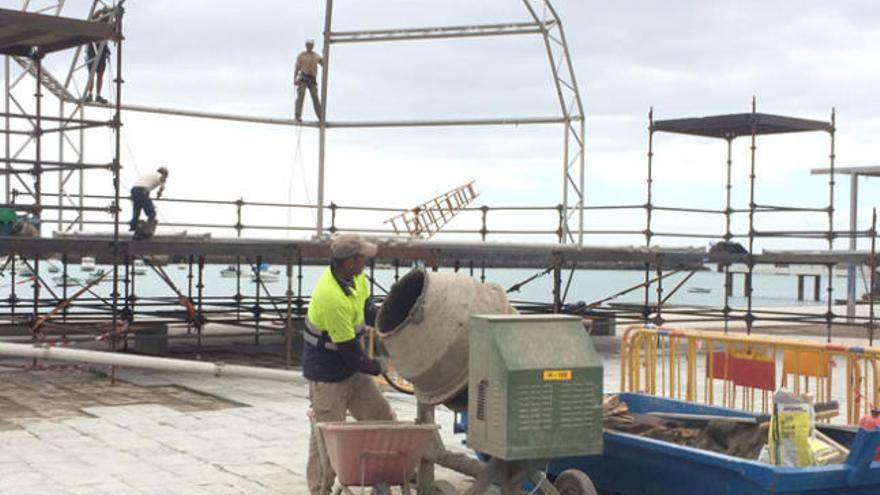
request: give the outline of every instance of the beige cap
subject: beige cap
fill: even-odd
[[[334,237],[331,242],[330,249],[332,258],[339,259],[344,259],[359,255],[367,257],[372,257],[376,255],[378,249],[376,244],[367,241],[359,235],[353,234],[342,234]]]

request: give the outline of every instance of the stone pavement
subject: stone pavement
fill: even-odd
[[[20,362],[0,361],[0,494],[306,494],[305,469],[309,434],[307,384],[300,379],[287,384],[278,382],[134,370],[119,370],[120,384],[113,386],[108,378],[85,370],[69,368],[49,371],[23,370]],[[462,436],[452,436],[452,412],[438,407],[437,418],[447,448],[463,451]],[[386,393],[400,419],[409,420],[415,417],[415,402],[411,397],[394,392]],[[467,483],[463,476],[438,468],[438,479],[448,479],[463,488]],[[73,380],[78,388],[68,387]],[[88,391],[81,394],[70,389]]]

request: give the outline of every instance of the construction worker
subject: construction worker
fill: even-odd
[[[92,101],[92,89],[96,84],[96,95],[94,99],[97,103],[108,103],[101,95],[105,70],[107,62],[110,56],[109,42],[103,41],[96,43],[88,43],[86,53],[86,65],[89,71],[89,75],[85,89],[85,101],[88,102]],[[90,22],[113,23],[113,9],[106,7],[96,10],[90,18]]]
[[[318,53],[314,52],[314,40],[308,39],[305,44],[305,50],[299,54],[296,60],[293,82],[297,90],[297,94],[295,108],[295,117],[298,122],[301,122],[303,104],[306,88],[309,91],[312,101],[316,117],[319,121],[322,120],[322,112],[321,103],[318,95],[317,78],[318,65],[323,66],[323,59]]]
[[[133,206],[133,215],[130,224],[130,231],[135,231],[137,227],[142,209],[146,214],[149,222],[155,222],[156,212],[154,205],[150,197],[150,192],[159,187],[156,199],[160,199],[164,190],[168,174],[167,168],[163,166],[158,168],[156,172],[149,173],[137,180],[131,190],[131,199]]]
[[[390,406],[373,381],[373,377],[384,371],[384,361],[367,358],[359,341],[366,327],[375,317],[375,311],[369,300],[369,288],[363,271],[366,261],[377,253],[377,246],[356,235],[347,234],[335,237],[330,244],[331,264],[322,274],[312,292],[307,314],[302,357],[303,376],[308,380],[311,405],[310,414],[315,422],[345,421],[347,411],[357,420],[391,420],[394,416]],[[325,495],[330,493],[336,474],[319,454],[315,429],[310,436],[307,479],[310,495]]]

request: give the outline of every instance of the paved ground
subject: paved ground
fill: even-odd
[[[308,405],[306,384],[301,379],[288,383],[155,372],[119,371],[120,383],[112,386],[108,378],[78,367],[44,370],[22,369],[23,362],[4,360],[0,362],[0,494],[299,494],[306,493],[305,473],[309,428],[306,415]],[[386,394],[401,419],[414,419],[416,403],[408,396],[391,392]],[[462,450],[461,437],[452,437],[452,414],[444,409],[437,412],[442,435],[449,448]],[[462,476],[441,469],[437,478],[452,479],[459,487],[466,483]]]

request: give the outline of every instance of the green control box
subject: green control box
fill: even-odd
[[[601,360],[579,317],[559,315],[488,315],[471,317],[469,340],[469,372],[467,445],[476,450],[504,460],[544,459],[602,453],[602,423],[603,371]]]

